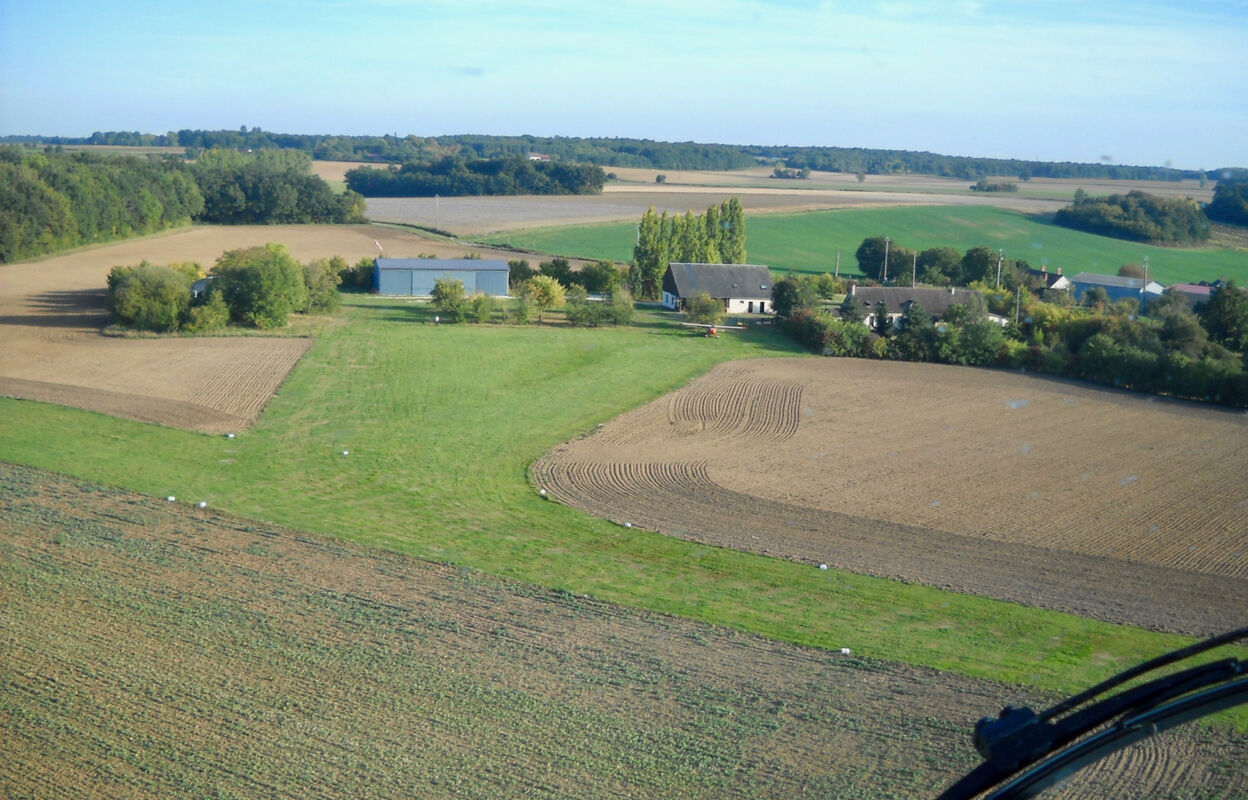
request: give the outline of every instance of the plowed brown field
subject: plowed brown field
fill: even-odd
[[[533,477],[553,498],[607,518],[698,541],[915,582],[1145,627],[1207,635],[1241,625],[1248,598],[1248,416],[1014,373],[932,365],[836,359],[773,359],[721,365],[683,389],[609,422],[591,434],[558,447],[533,466]]]
[[[201,226],[39,260],[0,267],[0,395],[62,404],[140,421],[210,433],[238,431],[252,424],[294,365],[312,345],[312,339],[252,337],[125,339],[101,336],[100,331],[109,319],[104,305],[107,272],[116,265],[194,261],[207,270],[224,251],[274,242],[285,245],[301,263],[338,254],[352,262],[378,253],[374,240],[380,241],[388,254],[413,257],[423,252],[461,256],[468,248],[434,242],[385,227],[363,226]]]
[[[1043,706],[1054,700],[998,685],[911,667],[788,645],[441,566],[0,463],[0,793],[7,797],[588,798],[929,798],[977,762],[968,737],[974,719],[1011,701]],[[1192,727],[1169,732],[1086,772],[1060,798],[1157,797],[1199,789],[1202,797],[1231,798],[1248,790],[1243,736]]]

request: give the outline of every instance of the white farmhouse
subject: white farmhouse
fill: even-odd
[[[675,310],[681,309],[686,300],[703,292],[723,303],[724,312],[731,314],[765,314],[770,312],[772,280],[768,267],[757,265],[686,263],[670,263],[662,283],[662,302],[665,307]]]

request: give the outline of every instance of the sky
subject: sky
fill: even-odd
[[[95,131],[259,128],[284,133],[436,136],[460,133],[631,138],[740,144],[863,147],[989,157],[1172,166],[1188,170],[1248,165],[1248,0],[1016,0],[883,0],[877,3],[804,0],[614,0],[610,2],[459,0],[219,0],[211,4],[142,0],[0,0],[0,135],[88,136]]]

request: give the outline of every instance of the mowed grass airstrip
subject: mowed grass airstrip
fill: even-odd
[[[854,253],[865,237],[889,236],[896,245],[918,251],[947,245],[963,252],[977,245],[1004,250],[1006,258],[1025,260],[1032,267],[1060,268],[1070,277],[1082,271],[1115,274],[1122,264],[1142,264],[1147,257],[1150,277],[1164,284],[1216,279],[1223,276],[1248,283],[1248,252],[1213,247],[1184,249],[1157,247],[1069,230],[1036,216],[989,206],[946,206],[942,205],[830,210],[750,215],[747,220],[747,246],[751,263],[765,264],[778,273],[815,273],[835,271],[839,249],[842,274],[860,273]],[[636,235],[636,222],[555,227],[503,232],[482,238],[484,242],[561,255],[626,262],[631,259]],[[909,270],[910,263],[896,266]]]
[[[1075,691],[1146,657],[1181,645],[1187,639],[913,585],[875,579],[688,542],[619,526],[541,498],[528,479],[527,466],[548,449],[688,381],[721,360],[793,353],[793,346],[774,334],[751,330],[748,336],[709,339],[691,335],[658,314],[641,314],[634,328],[590,330],[550,326],[515,327],[431,324],[426,304],[354,295],[348,297],[342,325],[328,326],[253,428],[232,439],[134,423],[78,410],[0,398],[0,458],[185,502],[205,501],[209,507],[578,594],[823,648],[849,647],[863,655],[1057,691]]]

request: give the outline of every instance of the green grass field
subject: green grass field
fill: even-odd
[[[1017,212],[985,206],[920,206],[753,215],[747,218],[747,246],[750,262],[768,265],[776,272],[818,273],[834,271],[839,248],[841,273],[858,274],[854,253],[864,238],[887,234],[897,245],[916,250],[948,245],[963,252],[977,245],[1004,249],[1007,257],[1024,260],[1034,267],[1047,264],[1052,271],[1060,266],[1068,276],[1086,271],[1114,274],[1122,264],[1149,261],[1149,276],[1163,283],[1207,281],[1223,276],[1248,283],[1248,252],[1217,248],[1178,249],[1149,246],[1070,230]],[[607,258],[624,263],[631,259],[636,229],[633,223],[558,227],[506,232],[487,237],[489,243],[586,258]]]
[[[635,328],[590,330],[561,327],[432,326],[428,305],[353,295],[346,297],[346,324],[326,328],[255,427],[233,439],[200,435],[32,402],[0,399],[0,458],[164,497],[169,495],[239,514],[586,595],[819,647],[849,646],[865,655],[1059,691],[1075,690],[1148,656],[1180,645],[1185,639],[928,588],[834,572],[623,528],[540,498],[528,482],[527,465],[552,446],[678,386],[718,362],[739,357],[794,354],[787,341],[761,330],[715,340],[688,334],[662,314],[641,314]]]

